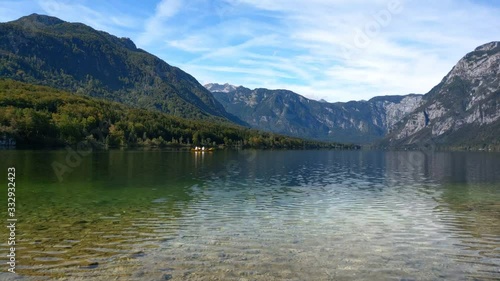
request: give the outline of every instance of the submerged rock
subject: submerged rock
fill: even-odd
[[[130,257],[132,258],[136,258],[143,257],[147,254],[143,251],[137,251],[139,252],[132,253]]]
[[[83,268],[90,269],[94,269],[98,267],[99,265],[99,263],[97,262],[90,262],[88,265],[84,266],[81,267]]]

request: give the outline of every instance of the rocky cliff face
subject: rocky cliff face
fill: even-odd
[[[426,145],[462,145],[495,144],[500,142],[500,102],[500,42],[492,42],[479,47],[474,51],[468,54],[458,62],[456,66],[443,78],[442,82],[424,96],[422,104],[395,126],[385,143],[391,145],[405,146]]]
[[[296,136],[334,141],[362,143],[378,143],[383,146],[401,146],[420,147],[430,145],[459,146],[500,146],[500,42],[492,42],[479,47],[461,59],[444,79],[426,95],[389,96],[375,97],[368,101],[353,101],[345,103],[330,103],[308,99],[290,91],[259,89],[252,90],[242,87],[212,84],[209,88],[228,111],[256,128]]]
[[[378,123],[380,118],[382,123],[380,125],[385,128],[389,132],[393,128],[395,124],[417,108],[421,105],[423,100],[423,95],[418,95],[412,94],[405,96],[399,96],[399,100],[384,100],[384,97],[376,97],[370,100],[375,106],[380,107],[379,111],[374,114],[373,122]]]
[[[383,138],[393,126],[396,120],[400,120],[421,105],[422,95],[394,96],[378,97],[368,101],[355,101],[344,103],[330,103],[308,99],[293,92],[285,90],[251,89],[227,85],[210,84],[205,86],[212,91],[217,100],[222,103],[228,112],[235,115],[255,128],[288,135],[332,141],[363,143],[369,143]]]

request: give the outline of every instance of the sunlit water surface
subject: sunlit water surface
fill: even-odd
[[[211,153],[160,151],[114,151],[94,153],[83,158],[81,163],[67,161],[67,151],[0,151],[1,180],[5,185],[7,167],[16,166],[17,234],[17,275],[0,273],[1,280],[500,280],[500,154],[486,153],[339,151],[219,151]],[[59,182],[51,166],[54,162],[74,165]],[[7,242],[2,239],[0,264],[6,269]],[[6,194],[1,194],[2,201],[6,203]],[[2,207],[2,217],[8,217]],[[1,232],[7,238],[6,229]]]

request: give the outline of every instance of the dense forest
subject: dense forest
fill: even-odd
[[[0,79],[0,137],[14,138],[20,146],[26,145],[35,146],[57,146],[72,145],[84,142],[92,143],[102,147],[167,146],[187,147],[192,146],[204,146],[262,148],[287,148],[291,149],[314,148],[357,149],[359,146],[303,140],[255,130],[228,123],[198,120],[189,120],[155,111],[129,107],[122,104],[70,93],[44,86],[34,85],[8,79]]]
[[[8,78],[29,83],[48,86],[72,92],[122,103],[130,106],[163,112],[186,118],[210,120],[228,120],[241,125],[246,125],[240,120],[228,114],[223,107],[195,78],[178,68],[139,48],[129,38],[120,38],[79,23],[69,23],[54,17],[34,14],[12,22],[0,23],[0,77]]]

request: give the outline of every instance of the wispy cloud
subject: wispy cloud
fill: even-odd
[[[171,0],[119,1],[25,0],[21,1],[5,1],[0,9],[0,16],[28,14],[32,12],[42,12],[73,21],[79,21],[120,36],[130,36],[139,46],[194,75],[201,82],[226,82],[249,87],[286,88],[312,98],[339,101],[370,98],[376,95],[418,93],[425,93],[438,83],[442,78],[461,57],[481,44],[500,39],[500,4],[481,0],[414,1],[410,0],[255,0]]]
[[[166,33],[167,30],[166,25],[166,21],[170,18],[176,15],[180,10],[182,6],[182,0],[161,0],[156,6],[155,13],[151,17],[146,20],[144,32],[140,35],[138,39],[140,44],[147,45],[162,38]]]
[[[118,36],[129,37],[132,35],[139,22],[137,18],[108,4],[103,4],[102,6],[95,8],[94,5],[86,5],[79,1],[42,0],[37,0],[36,4],[41,11],[36,11],[38,12],[58,17],[64,20],[74,22],[81,22],[89,25],[96,29],[108,32]]]
[[[33,6],[33,5],[32,1],[22,0],[16,1],[18,0],[12,0],[10,1],[2,1],[1,5],[0,6],[0,18],[2,22],[14,20],[20,17],[25,16],[27,12],[25,11],[30,11],[30,10]]]
[[[288,88],[310,97],[327,99],[331,101],[357,99],[367,99],[375,95],[418,93],[425,93],[438,83],[442,78],[461,57],[480,44],[500,39],[500,30],[493,30],[491,26],[500,26],[500,19],[496,16],[499,12],[498,7],[484,5],[468,1],[397,1],[391,0],[369,1],[318,0],[310,1],[240,1],[231,1],[231,5],[257,13],[267,12],[275,30],[269,29],[264,32],[255,29],[255,37],[262,33],[274,36],[275,40],[258,48],[246,48],[237,52],[223,52],[215,59],[205,54],[196,55],[196,59],[180,63],[186,70],[191,70],[203,80],[206,75],[198,65],[202,64],[217,66],[231,64],[253,70],[252,77],[223,72],[225,68],[213,70],[234,81],[218,80],[237,84],[245,84],[250,87],[268,86],[272,88]],[[281,74],[272,77],[259,74],[261,69],[271,69]],[[272,51],[273,55],[256,57],[251,55],[262,54],[263,49]],[[217,76],[211,73],[210,79]]]

